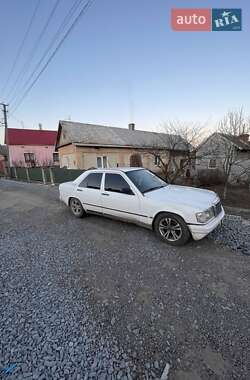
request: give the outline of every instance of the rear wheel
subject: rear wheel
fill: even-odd
[[[76,198],[71,198],[70,201],[70,208],[75,217],[82,218],[85,214],[85,212],[80,201]]]
[[[186,244],[190,237],[190,232],[186,224],[182,218],[177,215],[165,212],[158,215],[155,220],[154,224],[154,228],[156,233],[162,240],[171,245],[176,246],[180,246]]]

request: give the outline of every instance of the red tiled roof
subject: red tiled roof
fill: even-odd
[[[8,144],[11,145],[50,145],[54,146],[56,142],[57,132],[58,131],[43,130],[21,129],[12,128],[8,128]],[[5,144],[6,142],[6,135],[5,137]]]

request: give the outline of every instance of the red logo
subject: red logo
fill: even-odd
[[[172,29],[176,31],[211,31],[211,9],[203,8],[173,8],[171,11],[171,21]]]

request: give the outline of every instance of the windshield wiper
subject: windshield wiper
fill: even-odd
[[[156,187],[150,188],[146,190],[143,192],[142,193],[144,194],[148,192],[162,188],[167,186],[167,184],[165,185],[161,185]]]

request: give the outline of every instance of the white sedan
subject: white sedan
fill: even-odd
[[[76,217],[82,217],[90,213],[116,218],[142,225],[153,229],[160,238],[171,245],[184,245],[189,239],[191,235],[195,241],[201,239],[215,229],[224,217],[224,211],[219,198],[217,194],[211,191],[189,187],[172,185],[168,184],[148,170],[141,168],[117,168],[113,169],[99,169],[86,171],[74,181],[64,183],[59,186],[60,199],[68,206]]]

